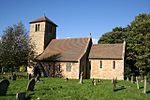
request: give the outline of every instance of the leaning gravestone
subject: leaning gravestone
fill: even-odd
[[[82,84],[83,84],[83,73],[82,71],[80,75],[80,79],[79,83]]]
[[[26,100],[26,93],[25,92],[21,92],[16,94],[16,99],[19,100]]]
[[[35,83],[36,82],[40,81],[40,75],[38,74],[35,79]]]
[[[0,81],[0,96],[2,96],[6,95],[9,84],[10,84],[8,80],[6,79],[4,79]]]
[[[35,83],[35,79],[34,78],[32,79],[28,82],[27,89],[25,90],[29,91],[33,91],[34,89]]]

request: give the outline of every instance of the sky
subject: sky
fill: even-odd
[[[2,36],[4,30],[9,26],[16,24],[21,20],[28,32],[30,27],[29,22],[39,18],[44,15],[48,17],[51,20],[58,25],[57,30],[57,38],[72,38],[89,37],[91,32],[94,44],[104,33],[112,31],[113,28],[118,27],[126,27],[133,20],[135,16],[139,15],[141,13],[150,13],[150,1],[148,0],[1,0],[0,3],[0,36]]]

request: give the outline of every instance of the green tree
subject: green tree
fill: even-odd
[[[14,70],[14,67],[17,67],[23,65],[27,65],[29,60],[31,60],[34,56],[34,50],[33,52],[34,47],[29,41],[28,36],[23,24],[20,21],[18,24],[11,26],[10,26],[7,28],[6,29],[3,33],[1,40],[0,49],[1,50],[0,55],[0,60],[1,66],[3,66],[11,68],[12,74]]]
[[[128,70],[129,71],[133,74],[137,75],[140,74],[142,75],[150,73],[150,14],[138,14],[140,15],[136,16],[134,20],[126,27],[125,28],[117,27],[112,30],[112,32],[109,32],[105,34],[99,39],[98,43],[122,43],[125,39],[127,43],[126,54],[126,66]],[[129,72],[125,72],[128,73],[129,75]]]

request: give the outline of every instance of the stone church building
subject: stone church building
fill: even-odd
[[[73,79],[78,79],[80,78],[80,74],[83,73],[83,78],[107,79],[118,78],[116,79],[123,80],[124,78],[124,63],[125,47],[125,43],[119,44],[94,44],[92,43],[92,39],[91,37],[71,38],[60,39],[56,39],[56,31],[57,25],[46,17],[47,16],[42,16],[42,17],[36,20],[30,22],[30,37],[31,41],[35,46],[35,50],[37,54],[35,58],[36,64],[40,69],[41,73],[45,76],[52,77],[59,77]],[[32,73],[32,67],[28,67],[28,73]]]

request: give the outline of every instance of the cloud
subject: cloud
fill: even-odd
[[[92,38],[93,44],[98,44],[98,39],[96,38]]]

